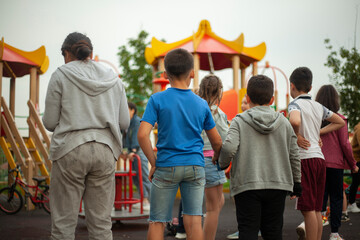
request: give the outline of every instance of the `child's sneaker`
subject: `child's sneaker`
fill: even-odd
[[[305,224],[303,221],[296,229],[296,231],[298,235],[298,240],[306,240]]]
[[[350,220],[349,216],[347,215],[349,214],[342,213],[341,220],[342,222],[346,222]]]
[[[331,233],[330,235],[330,239],[328,240],[345,240],[337,233]]]
[[[239,232],[238,231],[234,233],[227,236],[227,239],[238,239],[239,237]]]
[[[322,216],[323,226],[325,226],[329,225],[329,222],[327,217],[323,215]]]
[[[360,211],[360,210],[357,206],[356,203],[352,203],[354,204],[349,204],[349,205],[347,209],[348,212],[359,213]]]
[[[178,239],[186,239],[186,233],[178,233],[180,232],[176,233],[175,238]]]

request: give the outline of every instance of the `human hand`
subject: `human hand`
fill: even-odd
[[[291,200],[297,198],[297,197],[301,197],[302,193],[302,188],[301,183],[294,183],[293,190],[292,194],[291,192],[290,194],[290,198]]]
[[[148,177],[150,182],[152,182],[153,176],[154,172],[155,174],[156,167],[154,167],[152,166],[149,172],[149,176]]]
[[[320,137],[319,139],[319,143],[318,141],[320,148],[324,145],[323,144],[322,139]]]
[[[134,157],[135,153],[134,152],[130,152],[132,153],[127,154],[127,158],[132,162],[134,161]]]
[[[215,153],[213,157],[212,156],[212,161],[213,165],[216,165],[219,159],[219,158],[218,154],[217,157]]]
[[[356,165],[355,169],[354,169],[350,172],[354,173],[358,173],[359,169],[358,165],[357,167]]]
[[[122,159],[126,160],[127,158],[127,153],[128,152],[125,151],[121,152],[120,157]]]
[[[310,147],[311,146],[310,142],[301,135],[299,133],[297,136],[297,142],[298,146],[302,148],[307,150],[309,146]]]

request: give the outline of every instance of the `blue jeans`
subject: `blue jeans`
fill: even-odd
[[[141,160],[142,182],[143,180],[143,197],[145,198],[149,198],[151,186],[151,183],[148,178],[149,174],[148,163],[148,161],[145,155],[141,149],[138,149],[140,150],[136,153],[138,154]],[[134,160],[132,164],[133,170],[134,171],[135,171],[138,173],[138,162],[136,158],[134,158]],[[137,176],[133,178],[134,183],[137,188],[139,193],[140,193],[139,188],[139,179],[138,175]]]
[[[174,167],[157,167],[153,177],[150,198],[150,214],[149,221],[156,222],[170,222],[172,219],[172,209],[178,188],[180,187],[181,197],[182,198],[183,214],[197,216],[202,214],[202,209],[205,181],[205,172],[204,167],[196,166],[178,166]]]
[[[216,164],[215,166],[212,162],[212,157],[205,157],[205,169],[206,183],[205,188],[208,188],[217,186],[223,184],[228,181],[227,180],[225,174],[225,172],[221,170],[219,171]]]

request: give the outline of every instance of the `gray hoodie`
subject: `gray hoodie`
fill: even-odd
[[[124,130],[128,128],[130,121],[126,96],[123,84],[116,74],[111,70],[94,61],[72,61],[60,67],[52,74],[48,88],[45,103],[45,110],[43,118],[44,125],[49,131],[53,132],[50,149],[50,160],[57,160],[78,146],[86,142],[95,141],[103,143],[110,147],[116,159],[119,157],[122,147],[122,138],[120,130]]]
[[[268,106],[258,106],[252,108],[241,114],[239,114],[232,120],[230,128],[221,150],[219,162],[221,167],[227,167],[232,160],[232,167],[230,173],[230,180],[231,196],[234,196],[242,192],[250,190],[269,189],[275,189],[293,192],[293,182],[301,183],[301,170],[297,142],[297,138],[288,120],[281,114],[274,111]]]

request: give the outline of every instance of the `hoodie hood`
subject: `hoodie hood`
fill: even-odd
[[[258,106],[250,109],[245,112],[246,113],[238,114],[237,116],[244,120],[244,121],[254,129],[262,134],[268,134],[274,131],[280,126],[281,122],[282,114],[274,111],[268,106]]]
[[[117,75],[110,69],[106,68],[100,64],[93,61],[72,61],[58,68],[66,77],[70,81],[75,85],[82,91],[91,96],[95,96],[100,94],[106,91],[115,85],[119,79]]]

